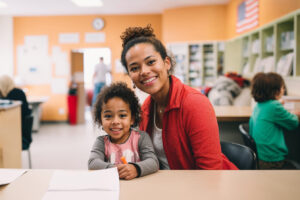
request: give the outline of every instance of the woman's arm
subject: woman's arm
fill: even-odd
[[[203,169],[222,169],[222,164],[223,160],[221,150],[219,136],[219,131],[217,122],[214,110],[212,106],[207,97],[201,94],[197,93],[191,93],[184,100],[182,109],[183,111],[183,118],[184,129],[188,137],[193,155],[196,163],[196,168]]]
[[[104,137],[106,136],[99,136],[96,140],[91,151],[90,157],[88,161],[88,169],[91,170],[95,170],[108,168],[115,167],[113,164],[106,162],[105,161],[105,150]]]

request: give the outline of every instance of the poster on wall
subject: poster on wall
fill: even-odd
[[[58,46],[53,46],[52,49],[52,61],[55,67],[55,75],[58,76],[69,76],[70,72],[70,63],[68,59],[68,56],[66,52],[61,50],[62,49]]]
[[[95,32],[97,33],[85,33],[85,42],[88,43],[104,43],[105,41],[105,33],[101,33]]]
[[[79,33],[60,33],[59,36],[59,43],[62,44],[74,44],[79,43]]]
[[[53,78],[51,82],[51,90],[53,94],[67,94],[68,92],[68,83],[67,79],[63,78]]]
[[[33,85],[44,84],[50,84],[52,75],[51,65],[51,61],[48,54],[48,35],[40,35],[36,36],[24,36],[24,45],[17,45],[17,60],[18,74],[23,80],[25,84]]]
[[[244,0],[238,5],[237,12],[237,16],[236,31],[237,33],[241,33],[245,31],[253,28],[258,26],[259,22],[259,0]]]

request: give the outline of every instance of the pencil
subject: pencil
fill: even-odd
[[[123,157],[122,155],[121,160],[123,163],[124,164],[128,164],[124,156]]]

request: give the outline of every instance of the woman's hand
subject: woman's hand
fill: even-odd
[[[129,180],[133,179],[138,176],[137,170],[136,169],[134,165],[130,164],[118,164],[117,167],[119,175],[119,178],[122,179]]]

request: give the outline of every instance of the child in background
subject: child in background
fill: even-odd
[[[154,151],[150,136],[145,132],[135,130],[131,127],[136,127],[140,121],[140,111],[141,109],[136,96],[132,90],[127,87],[125,83],[116,83],[103,89],[97,98],[94,107],[94,121],[97,125],[101,126],[108,135],[100,136],[97,138],[93,146],[88,163],[88,168],[94,170],[114,167],[118,167],[119,177],[122,179],[130,180],[136,177],[147,175],[157,171],[159,167],[158,161]],[[126,161],[122,161],[122,157],[126,159]]]
[[[257,103],[254,109],[249,123],[250,133],[256,143],[259,161],[259,165],[261,169],[288,169],[292,167],[285,160],[288,153],[288,149],[285,143],[283,132],[284,129],[291,130],[297,128],[299,123],[299,116],[298,116],[287,111],[279,101],[283,94],[284,94],[285,86],[283,78],[278,74],[270,72],[271,73],[257,73],[252,80],[252,89],[251,94]]]

